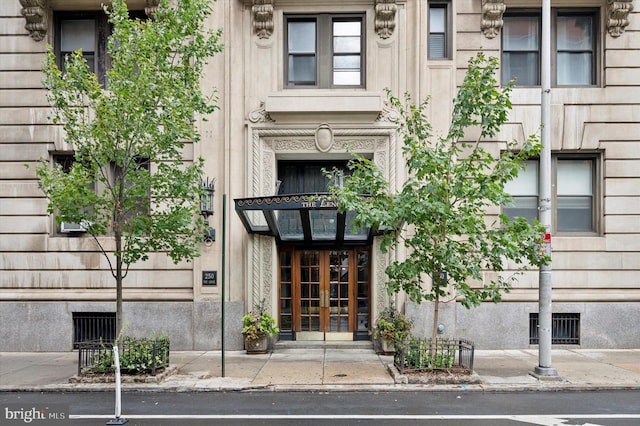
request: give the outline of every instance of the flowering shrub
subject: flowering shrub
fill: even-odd
[[[413,326],[413,322],[407,318],[404,314],[396,310],[392,306],[384,309],[376,321],[374,335],[375,337],[384,339],[390,342],[401,341],[405,340],[409,335],[410,331]]]
[[[265,335],[270,337],[275,334],[279,333],[279,329],[276,325],[276,320],[264,309],[264,300],[255,306],[254,310],[253,310],[246,315],[242,317],[242,333],[247,341],[252,341],[262,339]]]

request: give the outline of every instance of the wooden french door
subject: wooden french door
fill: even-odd
[[[369,321],[369,270],[368,251],[360,249],[348,249],[344,250],[296,250],[291,257],[291,326],[297,340],[352,340],[356,331],[366,332]],[[284,288],[289,288],[289,282],[283,281],[281,276],[281,296]],[[281,323],[283,317],[281,312]]]

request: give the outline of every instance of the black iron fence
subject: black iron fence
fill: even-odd
[[[124,336],[119,352],[120,370],[125,374],[148,374],[155,375],[158,370],[169,367],[170,340],[165,337],[150,339],[136,339]],[[90,374],[113,373],[115,369],[115,362],[112,343],[100,341],[79,342],[78,353],[78,374]]]
[[[400,373],[411,372],[439,370],[448,370],[456,368],[463,369],[469,371],[473,371],[474,350],[474,346],[473,342],[462,339],[437,339],[434,345],[430,339],[418,339],[412,338],[404,342],[397,342],[395,347],[394,362]]]
[[[116,313],[106,312],[73,312],[73,342],[74,348],[79,348],[81,342],[104,341],[113,341],[116,337]]]

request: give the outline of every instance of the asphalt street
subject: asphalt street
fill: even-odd
[[[122,418],[127,419],[129,425],[335,425],[369,424],[378,425],[510,425],[544,425],[635,426],[640,424],[640,391],[626,390],[622,391],[556,392],[394,392],[237,392],[193,393],[134,392],[122,394]],[[103,425],[115,418],[115,393],[100,392],[66,393],[6,392],[0,394],[0,406],[29,408],[51,407],[64,413],[65,420],[49,424]],[[4,418],[3,425],[26,424]],[[45,424],[34,421],[34,425]]]

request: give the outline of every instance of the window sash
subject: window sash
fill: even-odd
[[[597,76],[596,65],[598,61],[596,47],[597,22],[595,12],[587,10],[565,10],[552,9],[552,17],[551,30],[554,43],[552,47],[553,86],[588,86],[596,84]],[[502,32],[502,83],[506,85],[509,81],[515,80],[517,86],[540,86],[540,55],[541,19],[539,11],[517,11],[505,14]]]
[[[597,232],[596,217],[597,212],[596,187],[597,169],[595,156],[576,158],[560,154],[552,157],[552,175],[555,183],[552,196],[552,213],[555,232],[569,232],[590,233]],[[539,195],[538,182],[539,160],[527,160],[525,169],[516,178],[505,185],[505,191],[511,195],[513,201],[502,208],[503,214],[512,219],[516,217],[523,217],[531,223],[538,217],[538,199]]]
[[[285,38],[286,57],[285,76],[285,87],[329,88],[334,87],[362,87],[364,83],[364,20],[361,15],[353,16],[321,14],[313,16],[293,16],[285,17],[287,32]]]
[[[448,43],[449,31],[448,29],[449,17],[448,13],[449,9],[448,3],[433,2],[429,4],[428,11],[429,32],[428,37],[428,59],[445,59],[449,58]]]

